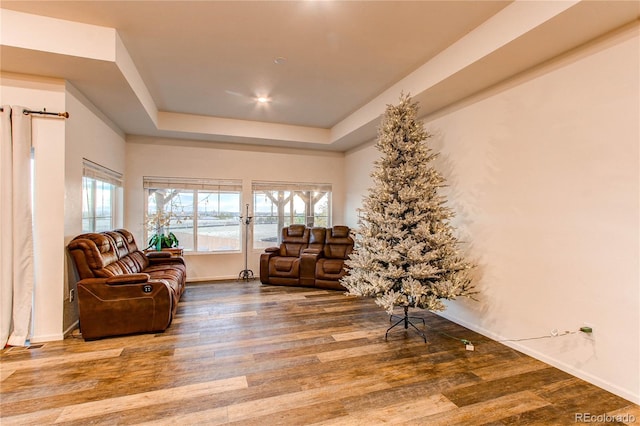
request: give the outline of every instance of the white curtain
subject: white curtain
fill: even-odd
[[[1,146],[0,155],[0,176],[1,180],[0,191],[0,259],[1,265],[0,280],[0,349],[7,344],[13,346],[24,346],[29,335],[32,307],[32,299],[34,284],[33,235],[31,185],[31,116],[23,114],[25,108],[16,106],[3,106],[0,115]]]

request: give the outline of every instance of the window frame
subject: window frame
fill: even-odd
[[[123,191],[123,175],[120,173],[85,158],[83,158],[81,194],[82,202],[81,225],[82,232],[100,232],[112,230],[116,227],[123,215],[123,205],[122,201]],[[99,200],[97,196],[98,188],[98,183],[105,185],[109,185],[110,200],[109,200],[111,216],[97,216],[97,207]],[[98,227],[97,225],[100,218],[109,220],[109,226],[106,228]],[[86,186],[85,181],[89,181],[90,187],[90,191],[85,191]],[[89,214],[85,217],[85,207]],[[85,228],[85,223],[89,223],[91,225]]]
[[[305,205],[305,210],[304,222],[305,226],[309,226],[310,222],[308,218],[313,217],[315,223],[315,206],[320,199],[311,205],[311,216],[308,215],[307,204],[299,193],[310,192],[324,193],[327,197],[327,202],[326,227],[332,227],[332,197],[333,193],[332,184],[328,183],[308,183],[286,182],[262,181],[252,181],[251,189],[253,208],[252,236],[251,240],[254,251],[260,251],[264,249],[264,244],[258,246],[257,242],[255,238],[259,234],[255,228],[259,221],[259,216],[256,209],[256,195],[268,192],[289,192],[293,198],[299,197]],[[270,245],[278,245],[281,241],[281,228],[276,230],[276,240]],[[282,222],[282,227],[287,226],[286,214]],[[286,202],[288,203],[295,203],[293,199]],[[295,212],[295,209],[291,209],[290,205],[290,211]]]
[[[213,254],[236,253],[242,252],[242,240],[243,232],[239,218],[241,214],[242,198],[242,181],[235,179],[186,178],[175,177],[143,176],[144,212],[145,222],[146,224],[149,213],[149,198],[151,189],[177,190],[181,193],[190,193],[193,201],[190,220],[192,221],[192,234],[193,248],[182,247],[184,251],[190,254]],[[199,235],[198,229],[199,215],[199,193],[235,194],[238,198],[238,215],[235,220],[238,225],[238,249],[200,250],[198,241]],[[144,230],[145,242],[148,241],[153,232],[146,225]]]

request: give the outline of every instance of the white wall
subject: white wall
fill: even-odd
[[[369,176],[373,169],[373,163],[380,156],[374,145],[374,141],[370,141],[350,151],[346,157],[345,178],[346,193],[345,202],[345,223],[354,228],[358,227],[358,214],[357,209],[362,206],[362,200],[364,196],[368,195],[367,191],[371,184]]]
[[[65,181],[66,185],[65,216],[65,235],[67,242],[82,232],[82,172],[83,158],[87,159],[124,175],[125,165],[125,137],[122,131],[113,124],[80,92],[72,84],[66,82],[66,107],[73,119],[67,121],[66,132]],[[117,225],[122,225],[124,219],[120,217]]]
[[[253,180],[271,181],[332,183],[332,206],[333,224],[344,224],[344,154],[248,146],[235,147],[229,144],[189,141],[155,139],[146,137],[129,137],[127,141],[125,194],[126,200],[125,227],[134,233],[139,246],[144,245],[144,197],[142,185],[143,176],[162,176],[223,179],[239,179],[243,181],[242,205],[252,204],[251,184]],[[236,278],[244,268],[244,257],[243,253],[186,254],[188,281]],[[262,250],[250,250],[248,265],[257,278],[259,274],[259,256]]]
[[[36,280],[34,299],[32,342],[59,340],[77,323],[77,302],[69,302],[69,289],[75,285],[76,278],[66,253],[66,244],[75,236],[82,232],[82,158],[90,159],[114,170],[124,172],[125,139],[120,131],[114,126],[80,93],[71,85],[61,80],[16,74],[2,73],[1,86],[1,103],[25,106],[30,109],[57,112],[66,111],[70,113],[70,119],[32,115],[32,136],[35,154],[34,159],[35,168],[34,233]]]
[[[121,130],[113,124],[80,92],[72,84],[66,82],[66,109],[70,114],[70,118],[66,124],[66,146],[64,162],[65,177],[64,228],[64,241],[65,245],[76,236],[82,233],[82,180],[83,158],[85,158],[124,175],[125,167],[125,137]],[[74,326],[78,318],[77,313],[77,301],[70,302],[69,297],[69,290],[76,287],[77,278],[70,258],[67,254],[65,285],[63,290],[64,300],[64,322],[63,329],[67,331]],[[114,228],[121,227],[123,223],[123,217],[117,217]]]
[[[35,282],[31,342],[38,342],[62,339],[62,318],[64,263],[64,166],[65,144],[65,119],[44,116],[32,115],[32,142],[34,149],[34,226]],[[0,80],[1,104],[17,105],[36,110],[46,109],[53,112],[64,111],[65,107],[64,81],[59,80],[38,78],[14,74],[3,73]]]
[[[593,45],[482,95],[425,120],[427,129],[434,134],[431,146],[441,153],[437,167],[448,180],[448,199],[458,215],[455,224],[463,241],[469,241],[468,254],[477,263],[479,302],[461,300],[449,303],[443,316],[497,340],[549,335],[552,329],[575,331],[586,322],[594,327],[593,341],[578,332],[567,336],[507,344],[637,403],[640,399],[639,192],[640,99],[639,44],[638,26]],[[346,169],[365,170],[360,160],[379,156],[372,146],[345,155]],[[368,174],[348,178],[346,192],[352,197],[370,184]],[[347,224],[355,225],[351,215]]]

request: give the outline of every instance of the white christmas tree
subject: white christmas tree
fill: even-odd
[[[381,154],[371,175],[374,183],[363,200],[363,206],[360,210],[359,228],[356,233],[356,249],[346,262],[350,272],[341,281],[351,295],[371,297],[391,315],[395,306],[404,307],[406,329],[408,308],[420,308],[439,312],[445,309],[443,299],[454,299],[459,296],[471,296],[473,292],[469,271],[473,266],[458,253],[458,241],[449,222],[454,213],[445,205],[445,198],[437,194],[445,179],[431,165],[437,154],[427,147],[426,140],[430,137],[421,121],[417,121],[418,104],[407,95],[401,95],[399,105],[388,105],[379,130],[376,145]]]

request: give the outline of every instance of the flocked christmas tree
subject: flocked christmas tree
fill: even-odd
[[[412,325],[407,314],[408,308],[420,308],[439,312],[446,308],[441,300],[473,295],[469,270],[473,266],[458,253],[458,243],[450,223],[453,213],[445,204],[445,198],[437,193],[445,180],[431,165],[437,154],[425,145],[429,136],[422,122],[417,120],[418,104],[407,95],[401,95],[399,105],[388,105],[379,130],[376,146],[382,157],[376,161],[372,175],[374,186],[370,188],[360,211],[359,229],[356,234],[357,248],[346,262],[350,272],[341,281],[352,295],[371,297],[391,315],[395,307],[404,307],[404,317],[404,323]]]

